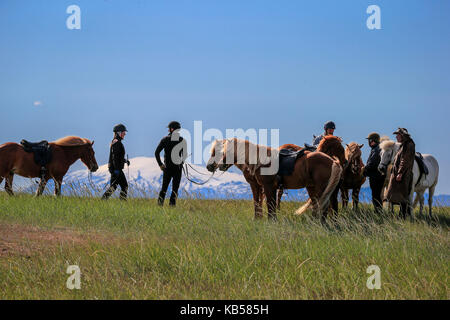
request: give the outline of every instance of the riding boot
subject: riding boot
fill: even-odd
[[[45,179],[44,178],[47,172],[47,168],[46,170],[45,166],[42,166],[40,170],[40,175],[41,179]]]
[[[408,204],[406,202],[402,202],[401,204],[400,202],[400,216],[402,219],[406,219],[406,217],[408,213]]]

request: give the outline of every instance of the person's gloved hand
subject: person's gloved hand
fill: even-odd
[[[166,167],[164,166],[166,165],[162,164],[161,163],[160,168],[163,172],[164,171]]]
[[[121,170],[115,170],[112,172],[116,175],[119,175],[120,171]]]
[[[130,161],[128,160],[127,159],[126,163],[129,167],[130,165]]]

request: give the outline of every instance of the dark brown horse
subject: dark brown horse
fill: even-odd
[[[317,150],[326,154],[332,157],[336,157],[339,161],[341,166],[345,172],[348,163],[345,157],[345,150],[341,143],[342,142],[341,138],[334,136],[324,136],[318,145]],[[337,213],[338,211],[338,195],[340,187],[341,181],[336,188],[330,198],[330,205],[332,210]],[[344,179],[344,173],[341,179]]]
[[[207,164],[208,171],[213,172],[218,169],[222,171],[228,170],[232,165],[236,165],[244,174],[252,189],[255,209],[255,218],[262,218],[262,208],[263,194],[265,195],[267,203],[269,219],[276,219],[276,198],[278,186],[277,172],[278,166],[274,166],[274,161],[278,161],[278,149],[253,144],[249,141],[233,138],[214,141],[211,151],[211,157]],[[342,169],[338,162],[327,155],[320,152],[312,152],[306,151],[304,156],[296,160],[293,173],[283,177],[283,186],[287,189],[298,189],[306,187],[310,198],[303,206],[296,211],[297,215],[303,214],[311,205],[317,214],[322,214],[322,218],[325,219],[330,196],[341,179]]]
[[[340,187],[343,207],[347,207],[349,198],[348,195],[348,191],[352,188],[352,206],[354,210],[357,210],[359,202],[359,193],[362,185],[365,181],[365,178],[363,174],[364,166],[361,156],[362,156],[361,147],[362,149],[363,145],[359,145],[355,142],[350,142],[352,143],[346,145],[345,154],[346,159],[348,164],[344,171],[343,180]]]
[[[279,150],[286,149],[294,151],[299,151],[303,149],[305,149],[304,148],[294,144],[284,144],[277,149]],[[277,210],[280,211],[281,204],[281,200],[284,190],[282,186],[279,187],[277,191]]]
[[[47,166],[46,174],[40,182],[35,196],[41,195],[49,179],[53,179],[55,183],[55,195],[61,195],[61,186],[63,178],[72,164],[79,159],[86,165],[91,172],[95,172],[98,168],[98,166],[93,148],[93,142],[87,139],[73,136],[69,136],[49,143],[52,154],[52,160]],[[21,144],[10,142],[0,145],[0,184],[5,178],[5,190],[9,195],[13,195],[12,187],[14,174],[30,178],[35,178],[40,177],[40,165],[36,164],[34,160],[34,154],[26,152]]]

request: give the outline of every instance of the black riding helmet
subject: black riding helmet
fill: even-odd
[[[333,121],[329,121],[325,123],[324,128],[325,130],[330,129],[336,129],[335,123]]]
[[[125,126],[126,125],[120,124],[118,124],[114,126],[113,131],[114,133],[128,131]]]
[[[181,128],[181,124],[179,122],[175,121],[171,121],[168,125],[168,128],[176,130],[176,129],[180,129]]]

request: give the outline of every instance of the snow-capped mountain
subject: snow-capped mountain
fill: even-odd
[[[190,181],[183,175],[180,185],[180,196],[187,197],[191,196],[205,198],[248,198],[251,194],[250,186],[245,180],[242,174],[231,172],[216,172],[211,178],[211,173],[206,170],[205,166],[191,164],[192,168],[188,167],[189,178],[197,182],[202,182],[208,180],[205,184],[199,185]],[[130,167],[125,166],[124,172],[127,177],[130,187],[130,195],[151,196],[156,196],[162,184],[162,172],[157,163],[155,157],[137,157],[130,159]],[[89,177],[89,173],[87,169],[73,171],[68,173],[64,179],[65,185],[72,185],[77,184],[95,186],[98,192],[106,189],[109,183],[110,175],[106,164],[99,167],[99,169]]]
[[[181,180],[179,192],[179,196],[184,198],[225,199],[252,199],[252,193],[249,185],[241,173],[229,171],[223,173],[219,171],[206,183],[202,185],[195,184],[186,179],[184,173]],[[162,173],[154,157],[138,157],[130,159],[131,167],[125,167],[124,172],[127,177],[130,186],[129,195],[133,197],[157,197],[162,183]],[[62,189],[63,194],[86,195],[100,196],[109,185],[110,174],[106,163],[98,168],[97,172],[90,174],[87,169],[75,170],[70,170],[64,178]],[[34,193],[37,188],[37,179],[27,179],[16,175],[14,179],[14,191]],[[199,182],[206,181],[211,175],[204,166],[190,164],[194,169],[188,168],[189,176],[192,180]],[[305,189],[298,190],[288,190],[283,197],[284,200],[292,200],[303,201],[309,198]],[[360,193],[360,202],[371,202],[371,189],[363,186]],[[438,195],[434,197],[436,205],[450,205],[450,195]],[[45,193],[52,193],[54,189],[53,181],[49,181]]]

